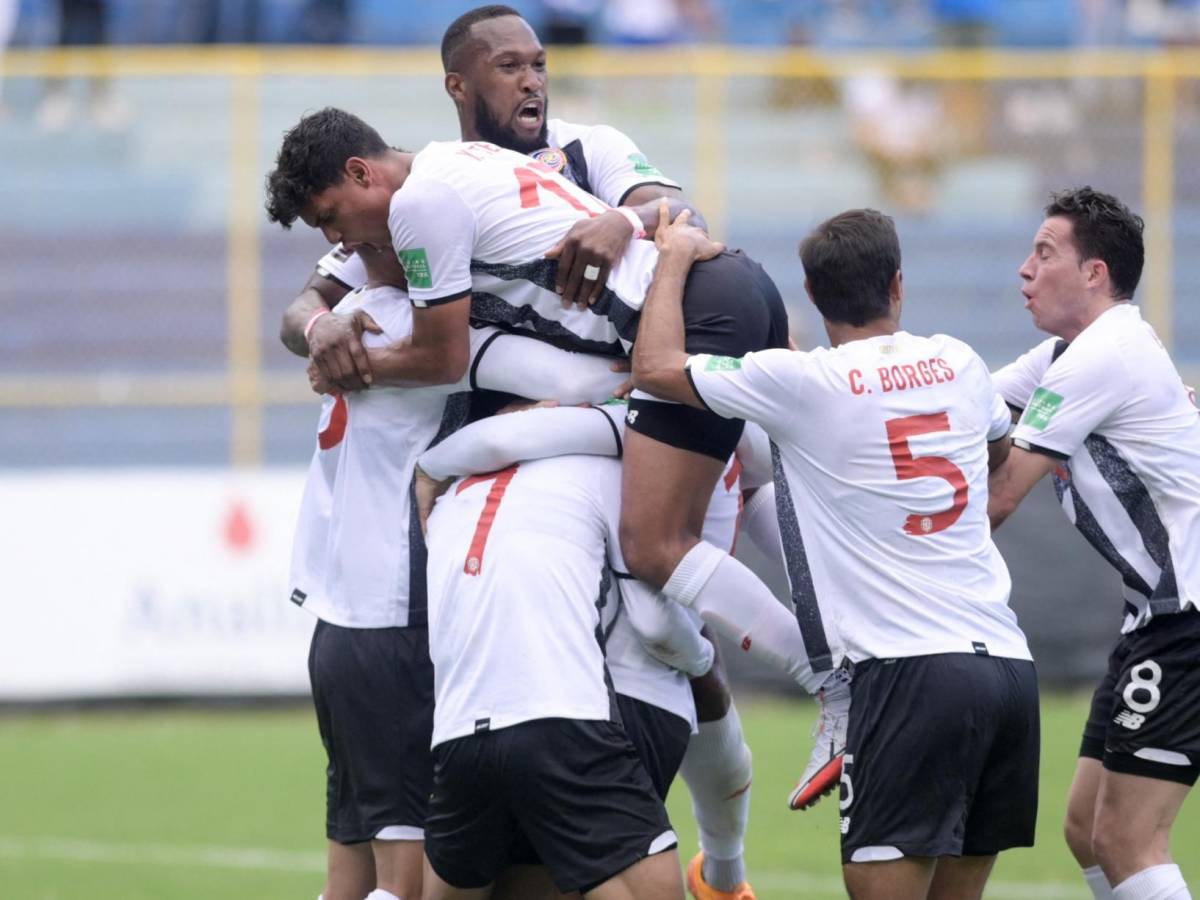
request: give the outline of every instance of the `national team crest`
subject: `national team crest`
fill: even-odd
[[[532,158],[536,161],[546,166],[556,172],[562,172],[565,168],[567,164],[567,158],[565,154],[562,150],[555,148],[544,148],[533,153]]]

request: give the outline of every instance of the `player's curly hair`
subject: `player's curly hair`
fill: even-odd
[[[888,314],[890,307],[890,286],[901,265],[901,252],[893,220],[889,216],[872,209],[852,209],[833,217],[818,225],[801,243],[799,253],[814,303],[825,319],[858,327]]]
[[[510,6],[495,4],[475,8],[461,15],[450,24],[444,34],[441,45],[441,58],[445,72],[458,71],[461,64],[460,51],[469,39],[471,29],[476,23],[499,17],[512,16],[523,18],[520,12]]]
[[[275,169],[268,174],[266,181],[266,212],[270,221],[277,222],[286,229],[290,228],[312,197],[341,181],[344,176],[344,163],[351,157],[369,158],[384,153],[388,148],[379,133],[361,119],[341,109],[328,107],[302,118],[299,123],[286,133],[275,162]]]
[[[1116,300],[1131,299],[1139,282],[1144,263],[1143,220],[1114,196],[1084,186],[1054,193],[1044,211],[1046,218],[1061,216],[1072,222],[1074,244],[1082,260],[1099,259],[1106,264]]]

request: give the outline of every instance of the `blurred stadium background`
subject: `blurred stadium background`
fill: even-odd
[[[121,759],[157,744],[143,732],[205,735],[241,727],[238,713],[210,729],[149,705],[150,719],[62,713],[77,701],[304,697],[310,617],[286,603],[286,565],[304,467],[312,451],[317,402],[307,391],[302,365],[277,342],[279,316],[324,250],[319,234],[267,227],[261,185],[283,132],[305,112],[331,103],[361,114],[395,144],[412,149],[458,133],[435,48],[447,23],[477,2],[385,0],[0,0],[0,73],[0,493],[6,585],[0,641],[0,761],[16,804],[94,802],[85,795],[33,790],[20,774],[33,760],[80,767],[92,788],[106,780],[104,756],[81,762],[53,741],[86,754],[93,740]],[[694,0],[682,2],[513,2],[543,34],[576,43],[551,50],[551,116],[617,125],[697,200],[717,236],[756,255],[781,285],[801,347],[824,342],[819,320],[804,300],[796,242],[818,220],[850,206],[875,206],[896,216],[904,253],[907,329],[957,335],[998,366],[1039,341],[1020,298],[1017,273],[1050,190],[1085,183],[1116,193],[1147,219],[1147,269],[1137,298],[1191,384],[1200,379],[1200,175],[1200,3],[1162,0]],[[1015,578],[1014,601],[1049,689],[1080,689],[1097,678],[1120,620],[1119,582],[1063,520],[1046,485],[998,536]],[[0,833],[0,897],[76,897],[42,870],[82,875],[97,859],[54,843],[96,836],[84,818],[39,819],[22,813]],[[303,709],[284,714],[283,740],[305,742],[303,848],[319,850],[320,758],[315,732]],[[1064,710],[1044,793],[1052,804],[1064,793],[1084,708],[1078,696],[1052,700]],[[1083,896],[1051,816],[1040,839],[1057,887],[1004,888],[994,896]],[[804,747],[802,724],[778,725],[784,706],[758,705],[755,723],[791,754]],[[246,738],[248,756],[196,753],[234,767],[271,767],[273,717],[263,738]],[[318,875],[250,891],[235,867],[224,896],[283,896],[284,885],[320,887]],[[186,896],[138,869],[115,896]],[[836,866],[825,866],[824,885],[760,891],[760,897],[836,896]],[[744,689],[778,690],[768,674],[737,666]],[[644,13],[660,7],[680,14],[655,32]],[[150,868],[178,863],[170,853],[141,852]],[[123,806],[113,781],[94,803]],[[273,847],[268,815],[261,834],[245,841]],[[1190,809],[1191,853],[1200,847],[1200,827]],[[240,813],[208,810],[214,824]],[[172,804],[153,789],[148,804]]]

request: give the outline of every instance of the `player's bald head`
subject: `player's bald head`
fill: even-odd
[[[510,6],[495,4],[478,7],[465,13],[452,22],[443,36],[441,47],[441,58],[445,72],[462,71],[471,57],[478,51],[487,47],[486,27],[475,27],[483,23],[489,23],[499,19],[514,18],[525,28],[532,31],[518,11]]]

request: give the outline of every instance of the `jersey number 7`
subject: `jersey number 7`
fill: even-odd
[[[504,469],[489,473],[469,477],[460,482],[455,494],[460,494],[473,485],[492,480],[492,485],[485,500],[464,564],[464,573],[472,577],[481,574],[484,551],[498,508],[510,482],[517,472],[519,466],[515,464]]]
[[[576,210],[593,218],[599,216],[603,210],[597,211],[588,208],[581,199],[576,197],[565,187],[552,177],[553,169],[535,162],[513,168],[520,190],[520,204],[523,209],[533,208],[541,205],[539,189],[544,190],[560,198]]]
[[[947,412],[917,415],[890,419],[885,424],[897,478],[902,481],[924,477],[938,477],[948,482],[954,490],[951,508],[929,515],[908,514],[903,530],[910,535],[923,536],[944,530],[954,524],[961,515],[968,502],[968,485],[962,470],[948,459],[937,456],[914,457],[908,442],[914,436],[951,430]]]

